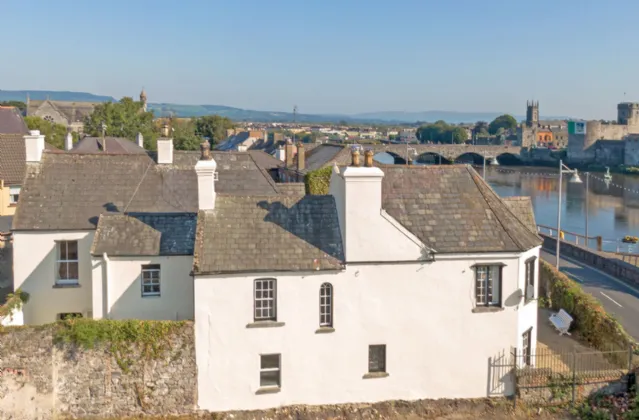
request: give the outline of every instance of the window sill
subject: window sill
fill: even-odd
[[[10,203],[8,207],[17,207],[17,203]]]
[[[389,373],[385,372],[370,372],[364,375],[363,374],[363,379],[369,379],[384,378],[389,376]]]
[[[273,387],[263,387],[258,389],[255,393],[256,395],[269,394],[279,393],[281,390],[281,388],[276,386],[271,386]]]
[[[490,306],[484,306],[480,307],[476,307],[472,309],[472,313],[492,313],[504,311],[504,307]]]
[[[317,334],[322,334],[331,333],[335,332],[335,329],[332,327],[320,327],[314,332]]]
[[[253,322],[246,325],[246,328],[270,328],[283,327],[285,324],[285,322],[269,321],[255,321],[257,322]]]
[[[161,295],[157,294],[155,295],[142,295],[141,297],[145,299],[148,298],[152,298],[150,299],[157,298],[161,298]]]
[[[78,288],[79,288],[82,286],[78,283],[57,283],[52,286],[55,289]]]

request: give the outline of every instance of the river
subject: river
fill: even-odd
[[[586,210],[588,211],[588,236],[602,236],[604,250],[639,253],[639,245],[622,244],[620,239],[627,235],[639,237],[639,176],[618,174],[613,174],[613,179],[609,182],[604,182],[604,173],[593,173],[589,176],[587,193],[586,189],[586,174],[580,173],[581,183],[571,183],[571,174],[564,174],[562,188],[561,226],[563,231],[585,234]],[[516,196],[531,196],[537,225],[557,226],[558,189],[558,170],[540,167],[486,166],[486,180],[501,197]],[[381,159],[377,159],[391,164],[393,160]],[[482,167],[477,165],[476,169],[481,175]],[[567,241],[575,238],[567,235]],[[594,239],[589,245],[596,246]]]

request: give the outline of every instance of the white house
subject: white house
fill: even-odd
[[[537,261],[541,242],[530,226],[525,225],[470,166],[402,166],[372,167],[372,153],[367,151],[365,164],[334,169],[330,184],[330,195],[297,197],[241,197],[216,194],[211,172],[197,172],[200,186],[198,223],[194,256],[196,352],[198,367],[198,396],[200,409],[220,411],[260,409],[293,404],[326,404],[368,402],[397,399],[485,397],[493,392],[487,384],[504,379],[490,377],[489,359],[514,347],[528,355],[536,346],[537,303]],[[198,163],[201,169],[214,164],[207,160]],[[499,392],[510,393],[508,383]]]
[[[197,181],[194,168],[201,153],[174,151],[171,138],[158,139],[158,152],[148,152],[132,143],[125,148],[97,148],[89,151],[73,150],[67,152],[44,150],[44,136],[33,130],[25,139],[27,169],[19,203],[13,220],[14,286],[30,294],[30,301],[23,307],[25,324],[44,324],[68,315],[98,318],[131,318],[169,320],[193,318],[193,279],[191,275],[198,198]],[[275,195],[279,191],[273,180],[254,158],[257,152],[214,152],[217,165],[217,188],[220,193]]]

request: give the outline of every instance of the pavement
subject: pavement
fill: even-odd
[[[605,310],[616,318],[630,335],[639,341],[639,289],[632,287],[612,276],[597,269],[588,266],[572,258],[561,256],[560,265],[560,271],[579,283],[584,290],[592,295],[601,303]],[[542,249],[541,258],[554,265],[556,260],[554,253]]]

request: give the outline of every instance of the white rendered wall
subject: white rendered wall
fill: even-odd
[[[23,306],[24,321],[26,325],[54,322],[58,313],[82,313],[86,316],[92,309],[92,300],[91,261],[90,250],[94,235],[94,231],[89,231],[29,232],[18,232],[13,235],[14,258],[13,262],[14,274],[14,289],[21,289],[30,295],[29,302]],[[57,259],[56,241],[63,240],[78,240],[79,276],[79,286],[75,287],[54,288],[58,268],[56,263]]]
[[[536,347],[537,339],[538,303],[539,269],[539,253],[541,247],[537,247],[522,254],[520,261],[520,282],[519,286],[525,295],[525,285],[526,261],[533,256],[537,258],[535,267],[534,294],[534,298],[526,303],[522,298],[522,306],[519,312],[519,325],[517,350],[520,355],[523,347],[522,335],[532,327],[531,342],[531,352],[534,354]]]
[[[348,265],[345,271],[332,273],[236,275],[195,277],[195,328],[198,371],[198,404],[201,409],[212,410],[258,409],[293,404],[324,404],[379,401],[397,399],[486,397],[489,393],[489,359],[518,345],[520,341],[519,311],[524,303],[519,297],[522,258],[518,255],[482,257],[440,255],[435,263]],[[473,263],[505,263],[503,270],[503,310],[490,313],[473,313],[475,294]],[[264,277],[277,277],[278,318],[285,326],[270,328],[246,328],[253,320],[253,280]],[[258,395],[260,354],[281,353],[282,387],[279,393]],[[319,291],[322,282],[330,282],[334,288],[334,333],[317,334]],[[362,379],[368,368],[368,347],[372,344],[386,344],[388,378]]]
[[[103,258],[93,256],[94,305],[93,318],[164,320],[178,320],[193,319],[193,280],[190,274],[193,262],[193,256],[137,257],[108,257],[109,275],[108,286],[105,281],[105,268]],[[148,264],[159,264],[161,269],[160,290],[160,296],[142,296],[141,267]]]

